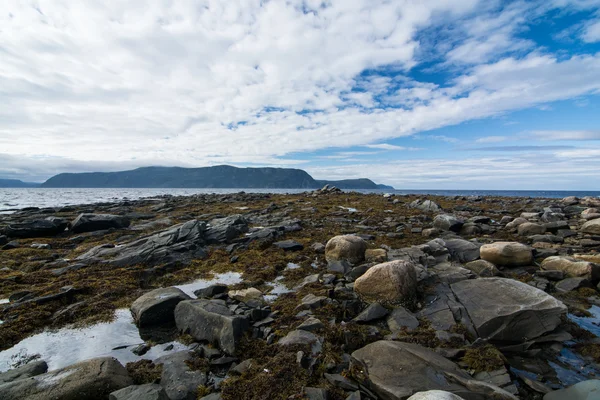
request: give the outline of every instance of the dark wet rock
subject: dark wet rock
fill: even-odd
[[[23,290],[23,291],[14,292],[8,297],[9,301],[13,303],[18,302],[29,300],[35,297],[35,294],[32,292],[27,290]]]
[[[552,233],[555,234],[561,230],[569,229],[569,223],[566,221],[556,221],[554,222],[548,222],[544,224],[545,227],[547,231]]]
[[[462,263],[467,263],[479,259],[480,255],[480,250],[481,244],[468,241],[461,239],[444,239],[444,245],[448,250],[452,260]]]
[[[498,242],[484,245],[480,248],[480,254],[481,258],[498,266],[515,267],[529,265],[533,262],[533,255],[532,250],[529,246],[516,242]]]
[[[482,278],[474,280],[466,280],[450,285],[458,301],[466,308],[469,317],[479,337],[501,342],[509,342],[516,343],[532,340],[552,331],[558,327],[567,310],[565,305],[553,297],[540,290],[515,280],[500,278]]]
[[[107,214],[88,214],[84,213],[79,215],[75,220],[71,222],[70,231],[74,233],[78,233],[98,231],[111,229],[121,229],[129,227],[130,223],[129,218],[123,216]]]
[[[207,375],[203,372],[196,370],[192,370],[186,361],[191,360],[193,356],[189,351],[183,351],[164,356],[159,358],[154,361],[155,364],[162,364],[162,372],[160,384],[164,389],[170,400],[197,400],[196,393],[199,385],[205,385],[207,382]]]
[[[302,298],[301,302],[298,306],[297,309],[312,309],[317,308],[324,304],[327,299],[327,297],[323,296],[317,296],[311,293]]]
[[[371,304],[356,317],[353,321],[360,323],[368,323],[385,317],[389,312],[389,310],[378,303]]]
[[[307,400],[327,400],[328,398],[327,389],[309,387],[305,387],[304,390],[304,395]]]
[[[347,391],[354,391],[359,389],[358,385],[354,382],[343,376],[339,374],[331,374],[325,373],[324,376],[327,381],[332,385]]]
[[[464,223],[465,222],[453,215],[444,214],[436,216],[433,222],[433,227],[443,231],[447,231],[460,232],[461,229]]]
[[[199,289],[193,292],[199,299],[207,298],[211,298],[224,293],[228,290],[227,285],[221,284],[215,284],[205,288]]]
[[[478,396],[463,385],[455,382],[447,377],[445,373],[451,373],[466,380],[470,380],[470,376],[453,363],[429,349],[419,345],[410,343],[387,341],[379,341],[370,344],[352,353],[351,368],[354,377],[370,390],[383,399],[390,400],[403,400],[418,392],[435,389],[448,391],[462,397],[473,399],[484,399],[484,396]]]
[[[170,400],[166,392],[163,387],[157,384],[145,384],[143,385],[133,385],[111,393],[108,400]]]
[[[34,361],[20,367],[0,373],[0,384],[14,381],[22,379],[28,378],[46,373],[48,369],[48,364],[44,361]]]
[[[363,275],[354,282],[354,290],[363,298],[368,301],[383,302],[388,302],[393,303],[413,299],[416,293],[417,281],[416,270],[414,264],[404,261],[392,261],[373,266]]]
[[[248,231],[248,222],[242,215],[232,215],[227,217],[214,219],[209,222],[205,237],[207,243],[228,243],[240,236]]]
[[[351,264],[357,264],[365,260],[365,252],[367,248],[367,243],[361,238],[355,235],[342,235],[340,236],[336,236],[332,238],[327,242],[325,250],[325,257],[328,262],[342,261],[346,261]]]
[[[174,319],[174,310],[178,303],[184,300],[190,300],[189,296],[179,289],[174,287],[162,288],[153,290],[139,297],[131,306],[131,311],[135,321],[139,327],[145,327],[157,325],[173,323]]]
[[[559,281],[563,279],[565,275],[563,271],[557,270],[541,270],[536,272],[536,275],[542,278],[546,278],[546,279],[555,281]]]
[[[352,269],[352,267],[350,263],[345,260],[333,260],[335,261],[330,261],[327,266],[327,270],[331,272],[340,274],[345,275],[349,273]]]
[[[67,221],[61,218],[49,217],[45,219],[19,223],[9,225],[4,228],[1,233],[11,238],[29,238],[48,237],[55,236],[65,231],[68,225]],[[8,243],[4,243],[0,240],[0,245]]]
[[[304,246],[300,243],[296,241],[292,240],[286,240],[282,241],[276,242],[273,245],[285,251],[298,251],[303,250]]]
[[[195,339],[199,341],[207,341],[216,345],[228,354],[233,354],[240,339],[243,334],[249,327],[249,323],[247,318],[233,314],[227,307],[216,302],[207,300],[187,300],[179,303],[175,310],[175,319],[177,327],[181,332],[190,334]]]
[[[41,374],[33,378],[17,380],[12,382],[0,384],[0,400],[39,400],[58,399],[73,400],[78,399],[105,400],[110,393],[133,384],[125,368],[115,358],[105,357],[90,360],[75,364],[68,367]]]
[[[464,265],[465,268],[468,269],[480,277],[491,277],[499,275],[500,271],[496,267],[495,265],[487,261],[483,260],[477,260],[475,261],[471,261]]]
[[[411,312],[407,310],[403,307],[398,307],[393,309],[387,319],[387,323],[388,327],[392,333],[402,331],[400,330],[406,329],[407,331],[411,331],[415,329],[419,326],[419,322],[417,318]]]
[[[322,329],[326,326],[318,319],[313,317],[310,317],[307,319],[301,324],[296,328],[299,330],[303,330],[311,332],[313,332],[320,329]]]
[[[563,293],[572,291],[580,288],[587,287],[591,287],[593,286],[589,280],[590,279],[579,277],[573,277],[571,278],[567,278],[556,283],[555,288],[557,292],[561,292]]]
[[[193,220],[187,222],[123,245],[118,247],[99,246],[78,257],[78,261],[86,261],[103,260],[113,265],[122,267],[137,264],[142,264],[150,266],[176,262],[186,262],[193,258],[204,258],[206,254],[203,249],[204,242],[203,237],[206,227],[205,223]]]
[[[362,400],[362,396],[360,391],[357,390],[349,395],[345,400]]]

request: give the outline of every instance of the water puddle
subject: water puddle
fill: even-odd
[[[292,292],[293,290],[289,289],[286,285],[281,282],[284,277],[280,276],[273,281],[266,284],[274,288],[268,293],[264,297],[267,302],[272,302],[276,300],[279,296],[283,294]]]
[[[594,305],[587,310],[593,316],[589,317],[579,317],[572,314],[568,314],[568,318],[582,328],[587,330],[596,335],[596,336],[600,336],[600,306]]]
[[[338,206],[340,208],[346,210],[351,213],[355,213],[359,211],[355,208],[350,207]]]
[[[582,381],[596,378],[599,374],[600,371],[596,370],[590,363],[584,360],[568,348],[564,348],[557,357],[557,362],[549,361],[549,365],[555,370],[558,380],[566,387]]]
[[[241,273],[237,272],[229,272],[223,273],[215,274],[213,278],[208,280],[206,279],[202,279],[192,282],[188,284],[179,285],[175,286],[184,292],[192,298],[196,298],[193,292],[197,290],[205,288],[215,284],[219,284],[232,285],[242,282]]]

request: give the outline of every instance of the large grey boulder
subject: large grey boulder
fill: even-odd
[[[463,398],[452,393],[444,391],[436,390],[429,390],[431,391],[421,392],[417,393],[412,396],[407,399],[409,400],[463,400]]]
[[[180,301],[192,299],[180,289],[173,287],[167,288],[161,288],[153,290],[143,295],[134,301],[131,307],[132,314],[136,323],[140,328],[172,323],[174,320],[174,309]]]
[[[232,313],[227,307],[217,302],[206,300],[187,300],[179,303],[175,309],[175,319],[178,330],[182,332],[190,335],[199,341],[207,341],[218,346],[220,349],[229,354],[234,353],[239,340],[243,334],[249,327],[249,323],[246,318]]]
[[[581,231],[584,233],[596,235],[600,235],[600,218],[596,218],[598,219],[594,219],[587,222],[582,226]]]
[[[410,204],[410,207],[418,209],[425,212],[437,212],[441,210],[440,206],[434,202],[430,200],[423,200],[419,199],[414,201]]]
[[[466,308],[469,317],[479,337],[499,342],[520,343],[532,340],[552,331],[560,325],[562,317],[566,316],[567,308],[563,303],[542,291],[524,283],[512,279],[496,278],[481,278],[473,280],[466,280],[452,284],[451,289],[460,303]]]
[[[397,260],[375,265],[368,270],[354,282],[354,289],[364,300],[372,302],[395,303],[413,299],[416,293],[417,283],[417,274],[414,264],[410,262]]]
[[[392,341],[377,341],[353,352],[351,358],[351,370],[355,379],[372,391],[383,400],[405,400],[416,393],[429,390],[443,390],[470,399],[485,399],[463,386],[446,377],[446,373],[451,373],[467,380],[471,379],[469,375],[452,362],[431,350],[416,344]]]
[[[435,217],[433,223],[433,227],[440,230],[444,231],[448,231],[459,232],[464,224],[464,221],[458,218],[453,215],[444,214],[440,214]]]
[[[328,262],[342,261],[346,261],[352,264],[357,264],[364,261],[367,248],[366,242],[358,236],[352,235],[342,235],[331,238],[327,243],[325,249],[325,257]]]
[[[0,384],[0,400],[46,400],[50,399],[73,400],[85,399],[90,400],[105,400],[110,393],[133,384],[132,380],[125,369],[115,358],[105,357],[86,361],[30,378],[17,380],[9,383]]]
[[[48,364],[44,361],[34,361],[15,369],[9,370],[5,372],[0,373],[0,383],[12,382],[17,380],[22,379],[28,378],[46,373],[48,369]]]
[[[130,223],[130,219],[124,216],[105,214],[91,214],[85,213],[79,215],[76,219],[71,222],[70,230],[74,233],[80,233],[111,229],[111,228],[120,229],[129,227]]]
[[[465,263],[470,262],[476,260],[480,258],[480,250],[481,244],[469,241],[462,239],[447,239],[443,241],[446,248],[447,248],[452,259],[461,263]]]
[[[220,243],[228,243],[230,242],[244,233],[248,232],[248,221],[242,216],[237,214],[222,218],[213,219],[209,222],[205,237],[207,243],[211,244]]]
[[[1,233],[11,238],[34,238],[55,236],[65,231],[68,225],[67,221],[61,218],[49,217],[42,220],[37,220],[21,223],[11,224],[2,229]]]
[[[105,261],[112,265],[122,267],[140,264],[151,266],[175,262],[184,262],[194,258],[204,258],[206,254],[201,246],[205,245],[204,236],[206,229],[206,223],[195,220],[191,220],[185,223],[176,225],[165,230],[122,245],[118,247],[97,246],[76,259],[84,262]]]
[[[480,258],[499,266],[513,267],[530,265],[533,261],[533,255],[532,250],[529,246],[516,242],[496,242],[496,243],[481,245],[480,252]]]
[[[193,356],[188,350],[166,355],[159,358],[153,362],[157,365],[162,365],[162,373],[160,383],[170,400],[197,400],[197,389],[199,385],[205,385],[207,382],[207,374],[198,370],[192,370],[186,361],[191,360]]]
[[[157,384],[144,384],[142,385],[134,385],[121,389],[110,394],[109,400],[171,400],[168,396],[163,387]]]

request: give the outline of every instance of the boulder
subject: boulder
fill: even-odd
[[[307,346],[311,347],[311,351],[313,355],[318,353],[322,350],[322,345],[321,341],[318,336],[311,332],[304,330],[295,330],[290,332],[284,337],[279,340],[277,344],[280,346],[287,346],[300,345]]]
[[[190,300],[189,296],[179,289],[174,287],[162,288],[153,290],[143,295],[134,301],[130,309],[136,323],[140,328],[173,323],[174,319],[174,310],[178,303],[184,300]]]
[[[341,235],[331,238],[327,243],[325,249],[325,257],[328,262],[342,261],[346,261],[352,264],[357,264],[365,260],[365,252],[367,248],[367,243],[361,238],[355,235]]]
[[[234,314],[226,307],[218,302],[207,300],[187,300],[179,303],[175,309],[175,319],[178,330],[184,333],[189,334],[195,339],[199,341],[207,341],[216,345],[225,352],[229,354],[234,353],[239,340],[243,334],[248,329],[249,324],[246,318]]]
[[[378,303],[371,304],[356,317],[354,321],[358,323],[368,323],[382,318],[386,316],[390,311]]]
[[[367,301],[390,303],[397,303],[406,300],[413,299],[416,293],[417,283],[417,276],[414,264],[410,262],[398,260],[375,265],[368,270],[354,282],[354,289],[361,297]]]
[[[587,222],[582,226],[581,231],[584,233],[595,235],[600,235],[600,218],[596,218],[598,219],[594,219]]]
[[[447,239],[443,241],[446,248],[447,248],[452,259],[461,263],[471,262],[480,258],[480,250],[481,244],[469,241],[462,239]]]
[[[591,287],[593,286],[587,278],[579,277],[570,277],[572,278],[567,278],[560,281],[555,284],[556,291],[560,293],[564,293],[572,291],[580,288],[587,287]]]
[[[286,240],[282,241],[276,242],[273,245],[285,251],[298,251],[303,250],[304,246],[300,243],[296,241],[292,240]]]
[[[455,364],[431,350],[417,344],[392,341],[377,341],[353,352],[351,356],[351,370],[355,379],[365,386],[383,400],[404,400],[418,392],[430,390],[442,390],[453,393],[459,396],[470,395],[469,399],[485,398],[476,395],[464,386],[446,377],[447,372],[469,380],[470,376]]]
[[[8,237],[15,238],[33,238],[55,236],[65,231],[68,225],[67,221],[61,218],[49,217],[43,220],[39,220],[7,225],[1,232]]]
[[[517,242],[498,242],[484,245],[480,248],[480,255],[481,259],[491,262],[497,266],[514,267],[530,265],[533,261],[532,249],[528,246]]]
[[[600,281],[600,265],[586,261],[581,261],[570,257],[552,256],[542,260],[541,268],[548,271],[552,270],[563,271],[567,277],[582,277],[587,278],[594,282]]]
[[[453,215],[441,214],[442,215],[437,215],[434,219],[433,223],[433,227],[443,231],[447,231],[460,232],[462,226],[463,226],[464,222]]]
[[[365,252],[365,261],[369,263],[380,263],[385,262],[388,260],[387,255],[387,251],[384,249],[367,249]]]
[[[421,392],[417,393],[412,396],[407,399],[409,400],[463,400],[463,398],[452,393],[444,391],[436,390],[429,390],[431,391]]]
[[[122,216],[107,214],[89,214],[85,213],[79,215],[76,219],[71,222],[70,231],[74,233],[80,233],[111,229],[121,229],[129,227],[130,223],[129,218]]]
[[[40,375],[47,372],[48,366],[45,361],[33,361],[15,369],[9,370],[5,372],[0,373],[0,384],[3,383],[15,381],[21,379],[29,378],[35,376]]]
[[[452,284],[451,288],[458,301],[466,308],[469,317],[479,337],[497,342],[520,343],[532,340],[552,331],[560,325],[562,317],[566,316],[567,308],[563,303],[542,291],[519,281],[501,278],[482,278],[473,280],[466,280]]]
[[[476,274],[481,277],[491,277],[499,275],[500,271],[496,267],[495,265],[488,261],[482,260],[478,260],[472,261],[464,265],[465,268],[468,269]]]
[[[211,244],[222,243],[229,243],[244,233],[248,232],[248,222],[243,216],[235,214],[224,218],[213,219],[209,222],[205,237],[207,243]]]
[[[115,358],[105,357],[90,360],[79,363],[30,378],[17,380],[12,382],[0,384],[0,400],[46,400],[50,399],[73,400],[85,399],[90,400],[105,400],[111,392],[124,388],[133,384],[132,380],[129,376],[127,371]]]
[[[401,331],[402,329],[406,329],[407,331],[411,331],[415,329],[419,326],[419,322],[417,318],[409,311],[402,307],[398,307],[393,309],[387,319],[387,324],[389,329],[392,333]]]
[[[163,387],[157,384],[145,384],[141,385],[134,385],[121,389],[110,394],[109,400],[170,400]]]
[[[518,226],[517,230],[519,235],[524,236],[538,235],[542,234],[546,232],[546,228],[544,225],[528,222],[527,222]]]
[[[519,218],[516,218],[506,224],[505,227],[508,230],[512,230],[516,229],[522,224],[530,222],[526,219],[521,217],[517,217]]]
[[[237,290],[229,292],[229,297],[240,302],[246,303],[255,302],[259,304],[264,303],[263,293],[259,290],[255,288],[246,288],[248,289]]]
[[[586,380],[578,383],[568,388],[555,391],[546,394],[543,398],[543,400],[596,400],[600,398],[600,380]]]
[[[410,207],[418,209],[425,212],[437,212],[441,210],[440,206],[434,202],[430,200],[423,200],[419,199],[414,201],[410,204]]]
[[[197,389],[199,385],[205,385],[207,382],[207,374],[201,371],[191,369],[187,362],[194,357],[188,350],[166,355],[159,358],[153,362],[157,365],[162,365],[162,373],[160,383],[170,400],[197,400]]]

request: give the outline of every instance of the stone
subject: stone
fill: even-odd
[[[415,329],[419,326],[419,322],[417,318],[411,312],[407,310],[403,307],[398,307],[393,309],[387,319],[387,323],[388,327],[392,333],[398,332],[404,329],[411,331]]]
[[[471,322],[475,329],[478,337],[498,342],[516,343],[530,341],[554,330],[561,324],[561,319],[566,315],[567,309],[563,303],[542,291],[519,281],[501,278],[481,278],[479,279],[462,281],[451,285],[452,290],[458,300],[466,309]]]
[[[325,245],[324,245],[321,243],[313,243],[311,246],[312,249],[318,254],[324,254],[325,252]]]
[[[505,225],[505,229],[510,230],[512,230],[511,231],[516,229],[522,224],[529,222],[527,219],[520,217],[518,217],[509,222]]]
[[[67,221],[61,218],[49,217],[42,220],[37,220],[9,225],[2,229],[1,233],[11,238],[29,238],[48,237],[55,236],[65,231],[68,225]],[[4,243],[0,242],[1,245],[8,243],[6,239]]]
[[[589,234],[598,235],[600,235],[600,218],[599,218],[588,221],[581,228],[581,232]]]
[[[396,303],[414,298],[417,286],[417,276],[414,264],[406,261],[390,261],[390,262],[379,264],[372,267],[368,270],[354,282],[354,290],[364,299],[368,301]]]
[[[600,396],[600,380],[586,380],[578,383],[568,388],[555,391],[546,394],[543,398],[543,400],[597,400]]]
[[[304,395],[307,400],[328,400],[327,389],[309,387],[305,387],[304,390]]]
[[[280,346],[284,346],[303,345],[310,346],[313,354],[317,354],[321,351],[322,345],[321,341],[318,336],[310,332],[303,330],[295,330],[290,332],[284,337],[279,340],[277,344]]]
[[[207,226],[205,238],[208,244],[225,243],[229,243],[234,239],[247,232],[248,232],[248,222],[242,215],[237,214],[222,218],[212,219]]]
[[[29,378],[0,384],[0,400],[45,400],[52,399],[75,400],[81,399],[92,400],[105,400],[111,392],[130,386],[133,382],[126,370],[115,358],[104,357],[86,361]]]
[[[556,291],[563,293],[568,292],[584,287],[591,287],[593,286],[587,278],[579,277],[570,277],[572,278],[567,278],[556,283],[555,286]]]
[[[571,257],[551,256],[543,260],[541,264],[541,268],[548,271],[552,270],[563,271],[567,277],[584,277],[596,282],[600,279],[600,265],[587,261],[581,261]]]
[[[463,226],[464,222],[453,215],[441,214],[442,215],[437,215],[434,219],[433,223],[433,227],[443,231],[447,231],[460,232],[462,226]]]
[[[546,227],[542,225],[534,223],[529,222],[525,222],[527,223],[520,224],[517,229],[519,235],[522,236],[527,236],[544,234],[546,231]]]
[[[430,273],[437,275],[438,279],[443,282],[452,283],[467,279],[470,279],[475,277],[473,273],[469,270],[458,265],[451,263],[447,262],[443,262],[432,267],[429,270]]]
[[[475,261],[471,261],[464,265],[465,268],[468,269],[480,277],[491,277],[499,275],[500,271],[496,267],[495,265],[488,261],[484,260],[477,260]]]
[[[184,300],[190,300],[189,296],[179,289],[174,287],[162,288],[153,290],[143,295],[133,302],[131,309],[132,314],[136,323],[140,328],[173,323],[174,319],[174,310],[178,303]]]
[[[48,369],[48,364],[44,361],[34,361],[26,364],[15,369],[9,370],[5,372],[0,373],[0,384],[3,383],[15,381],[21,379],[28,378],[46,373]]]
[[[480,258],[480,250],[481,244],[461,239],[445,239],[444,242],[444,246],[447,248],[452,260],[462,263],[470,262],[476,260]]]
[[[309,293],[309,294],[303,297],[300,304],[296,307],[299,309],[312,309],[320,307],[327,299],[327,297],[323,296],[317,296],[311,293]]]
[[[430,200],[419,200],[421,199],[413,201],[414,202],[410,203],[410,207],[419,209],[420,210],[426,212],[437,212],[441,210],[440,206],[434,202]]]
[[[222,350],[230,355],[234,353],[240,339],[243,334],[249,327],[249,323],[246,318],[234,314],[225,306],[217,302],[206,300],[187,300],[179,303],[175,309],[175,319],[176,325],[179,331],[191,335],[195,340],[202,341],[207,341],[218,346]]]
[[[355,379],[356,379],[382,399],[389,400],[404,400],[418,392],[430,390],[444,390],[460,396],[469,395],[469,399],[479,398],[483,399],[485,397],[475,397],[473,393],[464,386],[446,377],[446,373],[450,373],[468,380],[470,376],[455,364],[431,350],[417,344],[392,341],[377,341],[353,352],[351,356],[351,370]]]
[[[264,303],[264,299],[263,294],[260,290],[252,287],[252,288],[245,289],[232,291],[229,292],[229,297],[240,302],[249,303],[253,301],[262,304]]]
[[[309,317],[302,323],[296,328],[299,330],[303,330],[311,332],[321,329],[323,329],[325,326],[320,320],[314,317]]]
[[[130,223],[129,218],[122,216],[107,214],[89,214],[85,213],[79,215],[76,219],[71,222],[70,231],[74,233],[80,233],[89,232],[112,229],[121,229],[129,227]]]
[[[227,285],[221,284],[215,284],[205,288],[199,289],[193,292],[197,297],[201,299],[206,298],[211,298],[217,295],[222,294],[226,292],[228,288]]]
[[[419,392],[409,397],[407,400],[464,400],[463,398],[452,393],[444,391],[438,390],[431,390],[424,392]]]
[[[340,236],[336,236],[332,238],[327,242],[325,250],[325,257],[328,262],[341,261],[346,261],[352,264],[357,264],[365,260],[365,252],[367,249],[367,243],[360,237],[353,235],[342,235]]]
[[[382,318],[389,314],[389,310],[378,303],[372,303],[356,317],[354,319],[355,322],[360,323],[368,323]]]
[[[299,251],[304,249],[304,246],[300,243],[296,241],[292,240],[283,240],[285,241],[281,241],[273,243],[274,246],[279,248],[285,251]]]
[[[365,252],[365,261],[369,263],[382,263],[387,261],[387,251],[384,249],[367,249]]]
[[[193,355],[188,350],[179,352],[160,357],[153,362],[157,365],[162,365],[162,372],[160,384],[164,389],[167,395],[170,400],[197,400],[196,392],[199,385],[205,385],[207,382],[207,374],[198,370],[192,370],[186,362],[192,359]]]
[[[109,396],[109,400],[170,400],[166,392],[163,387],[157,384],[144,384],[142,385],[133,385],[111,393]]]
[[[517,242],[498,242],[484,245],[480,248],[480,253],[481,259],[491,262],[497,266],[514,267],[530,265],[533,261],[532,249],[528,246]]]

